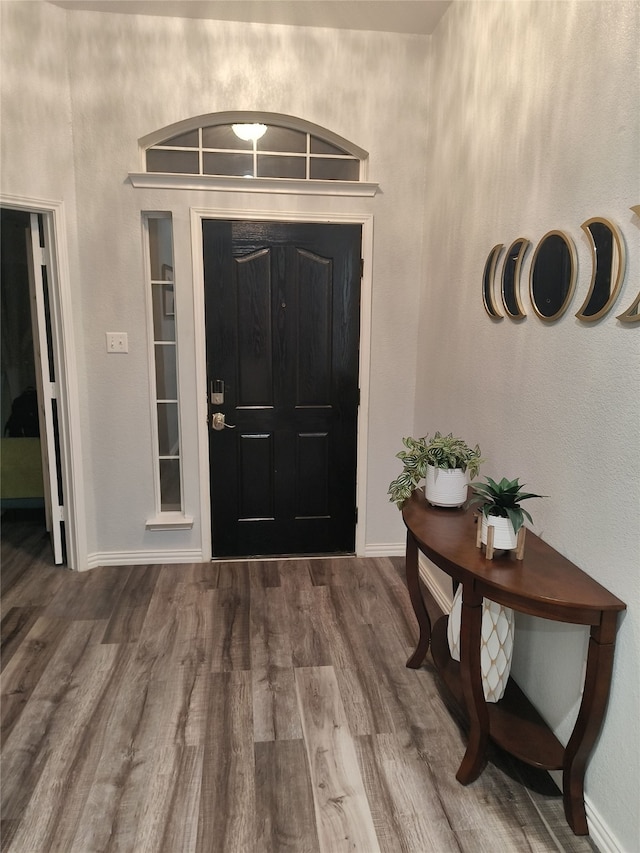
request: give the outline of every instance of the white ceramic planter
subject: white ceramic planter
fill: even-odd
[[[494,529],[493,545],[494,549],[515,549],[517,546],[517,535],[514,530],[511,520],[507,518],[490,515],[488,519],[482,514],[481,539],[482,543],[486,545],[487,541],[487,529],[490,524]]]
[[[509,676],[513,654],[514,622],[513,611],[487,599],[483,599],[483,606],[481,636],[481,670],[484,695],[487,702],[497,703],[503,696]],[[455,660],[460,660],[460,632],[462,601],[462,586],[459,585],[455,595],[447,627],[447,638],[451,656]]]
[[[425,481],[425,493],[426,499],[431,505],[446,507],[458,507],[465,503],[467,496],[468,475],[460,469],[441,469],[428,464]]]

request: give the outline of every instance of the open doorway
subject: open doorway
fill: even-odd
[[[0,492],[3,537],[10,536],[17,527],[20,536],[37,537],[39,532],[50,535],[52,561],[58,564],[65,563],[65,547],[58,411],[51,322],[49,259],[46,252],[44,215],[3,207],[0,211],[1,271],[1,342],[0,421],[2,429]]]

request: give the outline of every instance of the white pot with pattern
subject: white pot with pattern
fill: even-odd
[[[425,493],[426,499],[431,505],[446,507],[458,507],[463,505],[467,498],[467,488],[469,481],[467,472],[459,468],[453,469],[445,469],[427,465],[425,481]]]
[[[493,549],[515,549],[517,546],[517,535],[509,518],[490,515],[486,518],[483,513],[482,517],[481,540],[483,544],[487,545],[488,526],[494,527],[493,542]]]
[[[514,633],[514,616],[511,608],[507,608],[487,599],[483,599],[481,638],[481,670],[484,695],[487,702],[497,703],[504,694],[508,680],[512,661]],[[462,602],[462,585],[459,585],[453,600],[452,609],[449,616],[447,628],[447,638],[451,656],[455,660],[460,661],[460,633]]]

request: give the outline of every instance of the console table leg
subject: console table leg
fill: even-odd
[[[481,671],[481,648],[482,596],[474,592],[472,588],[463,585],[460,648],[460,672],[469,726],[468,744],[464,757],[456,776],[457,780],[464,785],[471,783],[479,776],[485,764],[489,735],[489,717],[483,691]]]
[[[416,649],[405,665],[410,668],[420,668],[428,650],[431,636],[431,623],[424,602],[419,582],[418,549],[415,539],[411,533],[407,533],[405,572],[410,599],[418,622],[419,630],[419,639]]]
[[[563,774],[563,795],[565,816],[575,835],[588,835],[588,829],[584,801],[584,780],[587,762],[597,736],[600,730],[608,698],[613,662],[616,613],[603,615],[603,625],[592,628],[589,645],[582,701],[575,726],[565,751]]]

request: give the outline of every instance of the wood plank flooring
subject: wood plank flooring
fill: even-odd
[[[466,788],[454,778],[464,750],[464,735],[446,706],[430,662],[416,672],[404,666],[415,642],[416,626],[403,578],[403,560],[346,558],[102,568],[79,574],[52,567],[45,533],[33,525],[2,521],[2,850],[6,853],[204,853],[412,853],[558,851],[580,853],[596,849],[589,839],[574,837],[564,820],[561,799],[546,775],[531,776],[529,790],[521,784],[523,768],[496,750],[480,779]]]

